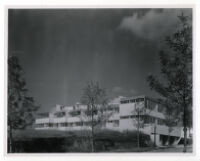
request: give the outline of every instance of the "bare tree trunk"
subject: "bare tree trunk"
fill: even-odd
[[[94,105],[92,105],[92,130],[91,143],[91,152],[94,152],[94,110],[93,112],[94,108]]]
[[[156,125],[154,125],[154,147],[156,147]]]
[[[188,128],[184,127],[184,145],[183,152],[187,152],[187,129]]]
[[[12,127],[10,125],[9,134],[9,145],[8,149],[9,153],[12,153],[13,151],[12,146],[13,142],[12,137]]]
[[[187,120],[186,115],[187,110],[186,109],[187,107],[184,100],[184,108],[183,121],[183,125],[184,129],[183,127],[184,135],[184,146],[183,151],[184,153],[187,152],[187,127],[186,120],[187,122],[186,118]]]
[[[139,109],[138,111],[138,120],[137,133],[137,137],[138,143],[137,141],[138,145],[138,148],[140,148],[140,130],[139,123],[140,125],[139,120],[140,122],[139,117]]]
[[[171,133],[169,128],[168,135],[168,140],[167,138],[168,147],[170,144],[170,133]]]
[[[91,151],[94,152],[94,134],[93,125],[92,128],[92,134],[91,138],[92,136],[91,141]]]

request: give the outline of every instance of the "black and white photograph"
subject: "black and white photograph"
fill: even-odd
[[[7,11],[8,30],[7,65],[7,97],[6,138],[5,142],[7,154],[24,153],[34,154],[47,153],[91,153],[129,153],[133,154],[172,153],[192,154],[194,150],[194,138],[195,132],[194,128],[193,91],[193,8],[72,8],[15,8],[10,7]]]

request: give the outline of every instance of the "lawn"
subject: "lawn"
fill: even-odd
[[[46,130],[38,130],[31,129],[27,130],[22,130],[14,131],[13,135],[14,141],[15,152],[24,152],[33,153],[38,152],[36,153],[49,152],[51,153],[56,152],[90,152],[91,145],[89,139],[90,134],[91,136],[91,131],[68,131]],[[95,137],[95,148],[96,152],[138,152],[147,151],[153,148],[149,145],[151,145],[149,141],[149,136],[142,134],[140,136],[140,146],[144,148],[137,148],[137,131],[126,131],[122,132],[107,130],[101,130],[96,132]]]

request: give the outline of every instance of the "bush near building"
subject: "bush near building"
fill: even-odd
[[[39,131],[35,130],[27,130],[23,131],[15,131],[14,136],[15,134],[14,147],[14,153],[38,153],[36,152],[43,153],[48,152],[52,153],[67,152],[90,152],[91,145],[88,134],[91,134],[87,131],[75,131],[71,132],[61,131],[55,131],[43,130]],[[137,131],[126,131],[122,132],[107,130],[103,130],[95,132],[95,152],[113,152],[122,149],[127,152],[132,151],[137,147]],[[145,147],[149,147],[152,145],[149,136],[144,134],[140,134],[141,138],[140,137],[141,143],[141,148]]]

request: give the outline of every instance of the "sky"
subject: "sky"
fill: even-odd
[[[186,15],[191,15],[191,9],[121,9],[116,9],[9,9],[8,25],[8,54],[17,56],[24,71],[24,77],[27,83],[29,94],[35,98],[36,103],[40,105],[40,111],[48,111],[57,104],[72,105],[79,101],[84,88],[89,81],[98,81],[101,87],[106,89],[109,98],[113,98],[119,96],[129,96],[146,95],[152,97],[157,97],[158,95],[150,89],[146,80],[149,73],[160,76],[160,69],[158,53],[161,49],[166,48],[164,39],[176,30],[178,25],[178,21],[177,17],[182,12]]]

